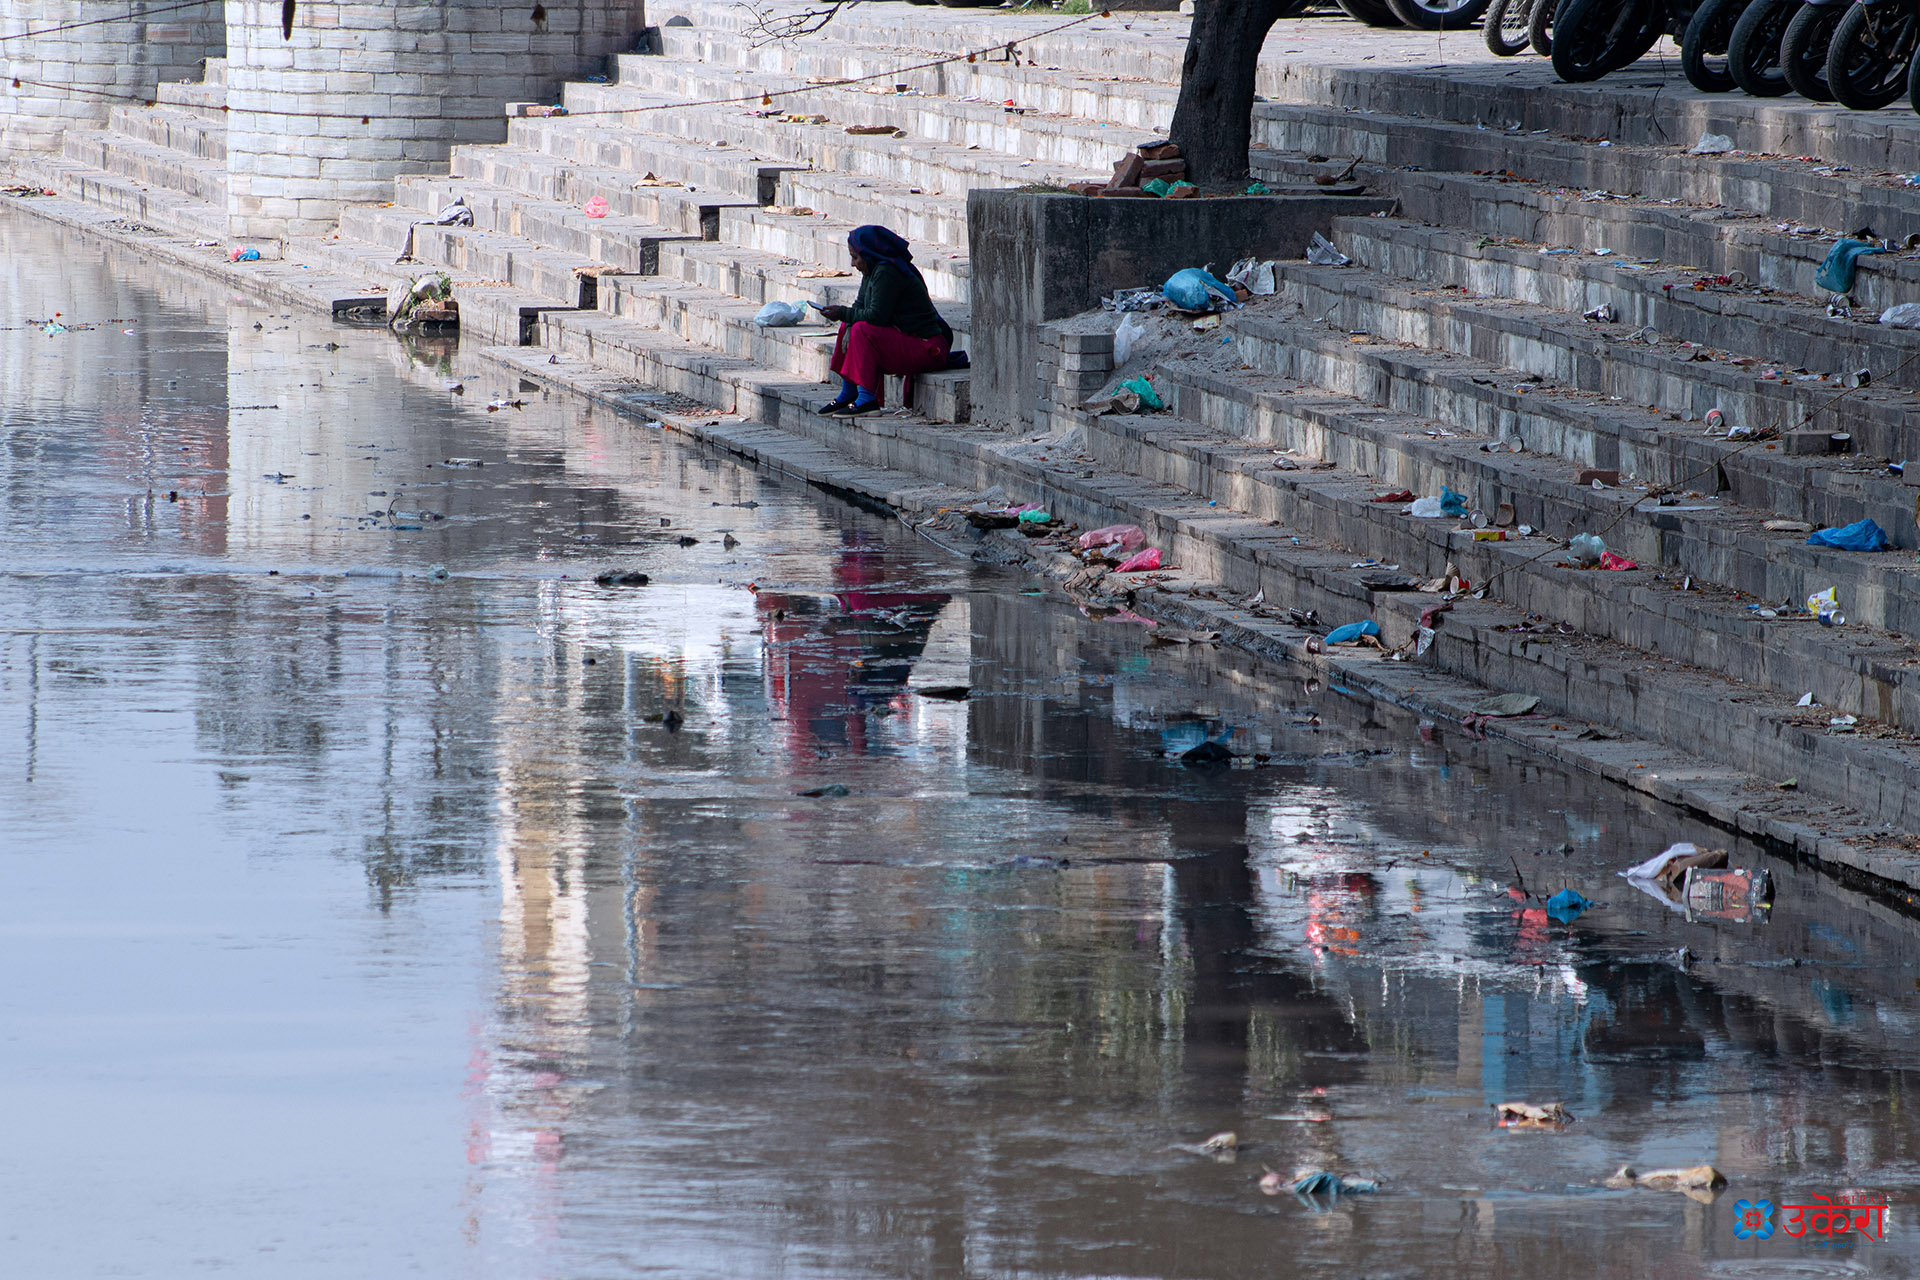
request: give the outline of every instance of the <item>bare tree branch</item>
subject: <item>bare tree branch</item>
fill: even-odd
[[[741,6],[749,11],[753,18],[746,30],[752,46],[757,48],[769,43],[814,34],[825,28],[842,9],[860,3],[862,0],[830,0],[818,6],[790,12],[780,12],[749,0],[744,0]]]

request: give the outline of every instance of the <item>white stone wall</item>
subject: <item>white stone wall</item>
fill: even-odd
[[[393,176],[442,167],[455,143],[501,141],[505,136],[504,102],[553,99],[561,82],[605,70],[607,55],[630,49],[644,21],[642,0],[566,0],[546,5],[545,23],[535,25],[532,1],[504,6],[497,0],[342,0],[300,8],[290,40],[283,38],[279,0],[227,0],[229,232],[240,238],[322,233],[335,225],[342,204],[390,199]]]
[[[147,7],[124,0],[0,0],[0,151],[56,148],[65,128],[103,126],[113,105],[152,101],[157,82],[200,78],[202,60],[225,53],[224,14],[221,0],[211,0],[144,19],[127,20],[127,12]],[[44,35],[31,34],[73,23],[117,19]],[[150,0],[157,8],[171,5],[176,0]]]

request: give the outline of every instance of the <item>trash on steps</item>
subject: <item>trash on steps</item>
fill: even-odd
[[[1731,136],[1703,132],[1689,154],[1698,155],[1718,155],[1730,152],[1735,148]]]
[[[1338,250],[1334,245],[1316,230],[1309,244],[1306,257],[1310,264],[1324,266],[1341,266],[1350,265],[1352,259]]]
[[[1144,546],[1146,539],[1144,531],[1138,525],[1111,525],[1082,534],[1078,540],[1079,548],[1083,551],[1099,551],[1110,556],[1122,553],[1131,553]]]
[[[755,323],[764,327],[785,327],[799,324],[806,317],[806,304],[802,302],[784,302],[775,300],[767,303],[755,314]]]
[[[1599,564],[1608,551],[1602,538],[1598,534],[1585,533],[1574,536],[1569,542],[1569,552],[1576,563],[1585,566],[1591,566]]]
[[[1901,303],[1888,308],[1881,313],[1878,323],[1895,328],[1920,328],[1920,303]]]
[[[1573,889],[1567,888],[1557,892],[1547,900],[1545,909],[1549,917],[1563,924],[1570,922],[1596,904]]]
[[[467,205],[463,196],[459,196],[441,208],[431,222],[432,225],[445,226],[471,227],[475,224],[472,211]]]
[[[228,258],[229,262],[252,261],[259,261],[261,256],[257,248],[236,246],[229,253]]]
[[[1146,377],[1138,377],[1124,381],[1115,395],[1116,403],[1121,406],[1121,412],[1152,412],[1164,409],[1166,405]]]
[[[1162,558],[1159,548],[1147,548],[1132,555],[1117,566],[1114,572],[1125,573],[1159,570],[1162,566]]]
[[[1521,716],[1531,713],[1539,704],[1540,698],[1536,695],[1516,693],[1489,696],[1474,704],[1471,710],[1475,716],[1499,718]]]
[[[1132,354],[1134,345],[1147,335],[1147,327],[1137,314],[1129,314],[1124,316],[1115,331],[1113,348],[1114,368],[1122,368],[1127,364]]]
[[[1379,1184],[1375,1180],[1352,1178],[1334,1174],[1324,1170],[1305,1170],[1297,1174],[1291,1190],[1297,1195],[1305,1196],[1324,1195],[1337,1196],[1342,1195],[1371,1194],[1378,1191]]]
[[[1616,1173],[1606,1179],[1605,1185],[1611,1189],[1645,1188],[1706,1193],[1718,1191],[1728,1185],[1725,1176],[1710,1164],[1681,1169],[1662,1169],[1639,1172],[1624,1164]],[[1711,1199],[1710,1195],[1699,1198]]]
[[[1226,276],[1227,282],[1244,287],[1254,296],[1267,296],[1276,292],[1276,262],[1272,260],[1260,261],[1253,258],[1246,258],[1235,263]]]
[[[609,211],[609,206],[604,196],[594,195],[585,202],[582,211],[586,217],[593,219],[605,218]]]
[[[1325,638],[1325,644],[1332,645],[1359,644],[1366,639],[1377,639],[1381,633],[1378,624],[1371,620],[1364,620],[1359,622],[1347,624],[1330,631]]]
[[[1886,252],[1882,248],[1862,240],[1851,238],[1843,238],[1836,241],[1822,262],[1816,274],[1816,284],[1822,289],[1833,294],[1850,294],[1853,288],[1859,258]]]
[[[1162,296],[1177,309],[1196,312],[1213,310],[1222,305],[1229,307],[1239,305],[1231,286],[1217,279],[1202,268],[1192,267],[1175,272],[1162,287]]]
[[[1816,531],[1807,538],[1806,545],[1862,552],[1878,552],[1890,549],[1892,544],[1885,532],[1870,518],[1864,518],[1849,525]]]
[[[1835,588],[1829,587],[1807,597],[1805,603],[1808,614],[1814,617],[1824,625],[1833,626],[1844,625],[1846,620],[1838,605]]]
[[[1669,889],[1678,886],[1688,870],[1695,868],[1716,868],[1725,866],[1728,859],[1727,850],[1701,850],[1691,842],[1676,842],[1659,854],[1618,874],[1631,880],[1645,880]]]
[[[1621,571],[1634,570],[1639,567],[1636,562],[1630,560],[1611,551],[1606,551],[1601,554],[1598,567],[1602,570],[1611,571]]]

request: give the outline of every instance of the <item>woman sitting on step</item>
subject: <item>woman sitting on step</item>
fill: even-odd
[[[849,235],[852,264],[864,276],[854,305],[818,308],[827,319],[843,322],[829,368],[843,379],[837,399],[821,407],[822,414],[850,418],[882,409],[885,374],[905,376],[947,368],[953,334],[935,308],[905,239],[880,226],[867,225],[855,228]]]

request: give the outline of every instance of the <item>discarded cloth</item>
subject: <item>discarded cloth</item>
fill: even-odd
[[[1377,637],[1381,634],[1379,626],[1373,620],[1365,620],[1360,622],[1347,624],[1333,630],[1324,638],[1327,644],[1343,644],[1356,643],[1363,637]]]
[[[1863,519],[1847,526],[1818,530],[1808,537],[1806,545],[1865,552],[1887,551],[1892,545],[1886,533],[1870,518]]]
[[[473,211],[466,204],[463,196],[456,198],[442,208],[433,220],[433,225],[448,226],[470,227],[474,225]]]
[[[1442,513],[1448,516],[1459,517],[1467,515],[1469,508],[1466,496],[1456,492],[1444,485],[1440,501]]]
[[[1857,262],[1860,257],[1884,253],[1881,248],[1860,240],[1840,239],[1832,246],[1816,273],[1816,285],[1830,293],[1839,294],[1851,293],[1854,284]]]
[[[1221,304],[1236,305],[1236,297],[1231,287],[1200,268],[1187,268],[1173,273],[1162,287],[1162,294],[1174,307],[1189,311],[1211,311]]]

